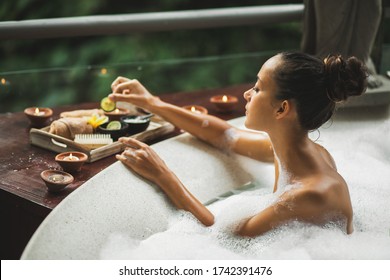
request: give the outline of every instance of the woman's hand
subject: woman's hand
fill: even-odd
[[[110,99],[114,101],[122,101],[134,104],[134,105],[148,110],[152,102],[158,98],[152,95],[138,80],[134,79],[130,79],[123,77],[117,77],[111,86],[112,92],[109,96]]]
[[[122,162],[126,166],[141,176],[145,178],[158,185],[162,175],[169,173],[170,171],[164,162],[151,147],[139,141],[129,137],[123,137],[118,140],[126,146],[125,151],[120,155],[116,155],[116,158]]]

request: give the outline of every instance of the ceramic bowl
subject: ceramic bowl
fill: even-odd
[[[26,116],[30,121],[31,125],[35,127],[42,127],[48,123],[48,122],[51,118],[53,114],[53,113],[52,109],[48,108],[36,107],[25,108],[24,112]]]
[[[42,172],[41,172],[40,176],[45,183],[47,187],[49,192],[53,192],[54,193],[59,192],[66,188],[67,186],[68,185],[74,181],[74,177],[70,174],[66,172],[55,170],[46,170]]]
[[[146,117],[134,115],[128,115],[130,116],[125,116],[121,118],[121,122],[129,124],[128,125],[128,134],[131,135],[139,133],[146,130],[148,127],[150,123],[150,117]]]
[[[106,128],[109,123],[105,123],[101,125],[97,128],[97,132],[103,134],[109,134],[114,141],[117,141],[118,139],[119,138],[127,135],[129,126],[127,123],[121,121],[121,128],[116,130],[111,130]]]
[[[55,158],[56,161],[63,169],[66,172],[72,173],[80,171],[83,164],[87,161],[88,157],[85,153],[74,151],[69,151],[71,152],[66,152],[58,154]]]

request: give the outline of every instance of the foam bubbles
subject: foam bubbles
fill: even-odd
[[[345,131],[346,123],[334,123],[332,127],[321,132],[320,142],[332,153],[339,170],[348,184],[354,211],[354,234],[346,235],[337,224],[330,223],[323,227],[299,222],[292,222],[255,238],[245,238],[236,236],[233,231],[241,221],[257,213],[272,203],[279,193],[272,194],[272,182],[273,174],[256,174],[252,162],[248,169],[260,183],[261,187],[257,189],[240,193],[208,206],[215,216],[215,224],[208,228],[203,226],[189,213],[177,210],[170,218],[168,230],[153,235],[144,240],[134,239],[123,233],[112,234],[101,251],[101,257],[105,259],[268,259],[390,259],[390,212],[388,211],[390,194],[390,159],[390,121],[386,121],[380,125],[359,124],[348,128],[348,135]]]

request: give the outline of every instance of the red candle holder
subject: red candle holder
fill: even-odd
[[[195,114],[208,114],[208,110],[205,107],[197,105],[188,105],[181,107],[183,108],[190,111]]]
[[[30,121],[31,125],[37,127],[43,127],[49,120],[52,117],[53,113],[52,109],[48,108],[38,107],[29,107],[24,110],[24,112],[27,117]]]
[[[217,95],[219,96],[214,96],[210,98],[210,102],[213,103],[217,110],[218,111],[224,113],[228,113],[234,110],[238,102],[238,98],[234,96],[226,95]]]

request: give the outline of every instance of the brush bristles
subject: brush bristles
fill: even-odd
[[[109,134],[76,134],[75,137],[74,141],[79,144],[82,145],[87,146],[91,149],[93,149],[106,145],[112,144],[113,140]]]

